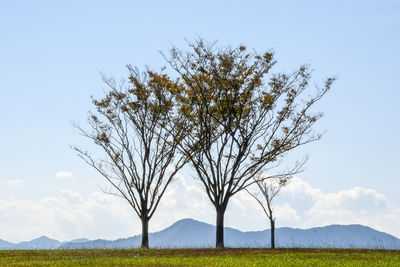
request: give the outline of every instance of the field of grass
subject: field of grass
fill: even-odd
[[[82,265],[91,266],[125,266],[129,265],[138,266],[400,266],[400,251],[370,250],[342,249],[277,249],[273,250],[267,249],[151,249],[147,250],[135,249],[129,250],[59,250],[25,251],[0,251],[0,266],[78,266]]]

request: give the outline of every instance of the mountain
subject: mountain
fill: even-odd
[[[303,230],[304,229],[279,228],[276,233],[278,245],[284,247],[324,247],[347,248],[371,248],[394,249],[400,249],[400,239],[386,233],[378,231],[366,226],[358,225],[331,225],[329,226],[312,228]]]
[[[15,245],[14,245],[12,249],[21,250],[25,250],[44,249],[53,249],[61,244],[61,242],[53,239],[51,239],[45,236],[44,236],[37,238],[30,241],[27,241],[19,243]]]
[[[349,248],[375,248],[400,249],[400,239],[390,235],[362,225],[333,225],[329,226],[306,229],[296,229],[285,227],[276,229],[276,243],[278,247],[326,247]],[[215,226],[191,219],[184,219],[178,221],[164,230],[149,235],[149,242],[152,247],[170,248],[185,247],[213,247],[215,244]],[[244,232],[228,227],[225,230],[225,245],[229,247],[269,247],[270,231],[268,230],[260,231]],[[67,243],[60,246],[61,249],[96,248],[125,248],[140,247],[141,235],[128,238],[118,239],[113,241],[101,240],[95,240],[78,244],[73,244]]]
[[[400,249],[400,239],[393,236],[362,225],[332,225],[328,226],[307,229],[296,229],[285,227],[276,229],[276,243],[277,247],[324,247],[347,248],[368,248],[391,249]],[[176,248],[189,247],[193,248],[206,247],[213,247],[215,243],[215,226],[191,219],[184,219],[178,221],[165,229],[161,231],[149,234],[149,240],[151,247],[168,248]],[[96,240],[78,239],[67,242],[60,242],[56,240],[45,237],[38,238],[28,242],[23,242],[15,244],[0,240],[0,249],[91,249],[100,248],[104,249],[111,248],[132,248],[140,246],[141,238],[140,234],[132,237],[118,239],[113,241],[101,239]],[[269,242],[270,234],[269,230],[260,231],[244,232],[228,227],[225,230],[225,245],[228,247],[269,247]]]
[[[16,244],[0,239],[0,250],[5,249],[7,249],[15,245]]]

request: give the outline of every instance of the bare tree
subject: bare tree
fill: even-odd
[[[259,193],[251,191],[249,188],[244,189],[259,203],[270,222],[270,246],[272,249],[275,248],[275,226],[276,218],[274,215],[274,208],[272,203],[276,196],[278,195],[282,188],[288,184],[293,176],[293,175],[297,174],[302,171],[302,167],[307,160],[307,156],[303,161],[297,162],[292,170],[282,173],[278,175],[271,176],[261,175],[265,177],[254,177],[255,184],[257,185]],[[258,194],[261,193],[261,196]]]
[[[179,123],[180,115],[174,112],[173,98],[177,88],[177,83],[171,80],[167,76],[148,71],[141,73],[136,69],[128,66],[130,74],[128,84],[121,83],[117,84],[113,78],[102,77],[109,90],[101,100],[92,99],[95,106],[95,112],[91,112],[88,121],[90,130],[85,130],[77,124],[73,124],[81,134],[94,142],[100,149],[105,158],[97,159],[87,151],[74,147],[78,154],[84,161],[95,169],[110,183],[112,188],[106,192],[123,198],[128,202],[142,222],[142,237],[141,248],[149,248],[148,231],[149,221],[155,212],[165,191],[175,175],[186,164],[185,156],[176,156],[178,142],[180,134],[179,128],[174,127],[175,123]]]
[[[321,89],[317,87],[315,94],[307,98],[303,96],[311,77],[308,66],[302,66],[290,74],[268,74],[275,63],[272,52],[268,51],[260,55],[249,51],[244,45],[237,48],[218,48],[213,44],[206,44],[203,40],[190,44],[190,51],[186,52],[173,48],[165,58],[181,79],[184,88],[176,98],[180,107],[180,111],[186,118],[184,139],[178,144],[180,151],[188,157],[205,191],[216,210],[216,247],[224,247],[224,215],[230,198],[250,185],[255,183],[254,176],[274,167],[274,163],[290,151],[300,146],[319,139],[322,135],[312,132],[312,126],[323,114],[310,112],[310,108],[328,92],[334,79],[328,78]]]

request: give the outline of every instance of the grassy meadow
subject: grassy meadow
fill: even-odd
[[[276,249],[272,250],[268,249],[150,249],[146,250],[138,249],[132,249],[126,250],[123,249],[119,250],[48,250],[26,251],[0,251],[0,266],[105,266],[400,266],[400,251],[386,250],[329,249]]]

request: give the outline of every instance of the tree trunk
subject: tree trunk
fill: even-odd
[[[224,216],[225,208],[221,207],[217,207],[216,210],[217,215],[216,218],[216,247],[219,248],[223,248],[224,246]]]
[[[274,249],[275,247],[275,221],[274,219],[270,219],[270,224],[271,228],[270,226],[271,236],[270,245],[271,249]]]
[[[141,248],[149,248],[148,230],[148,225],[149,219],[147,218],[141,218],[142,226],[142,237]]]

